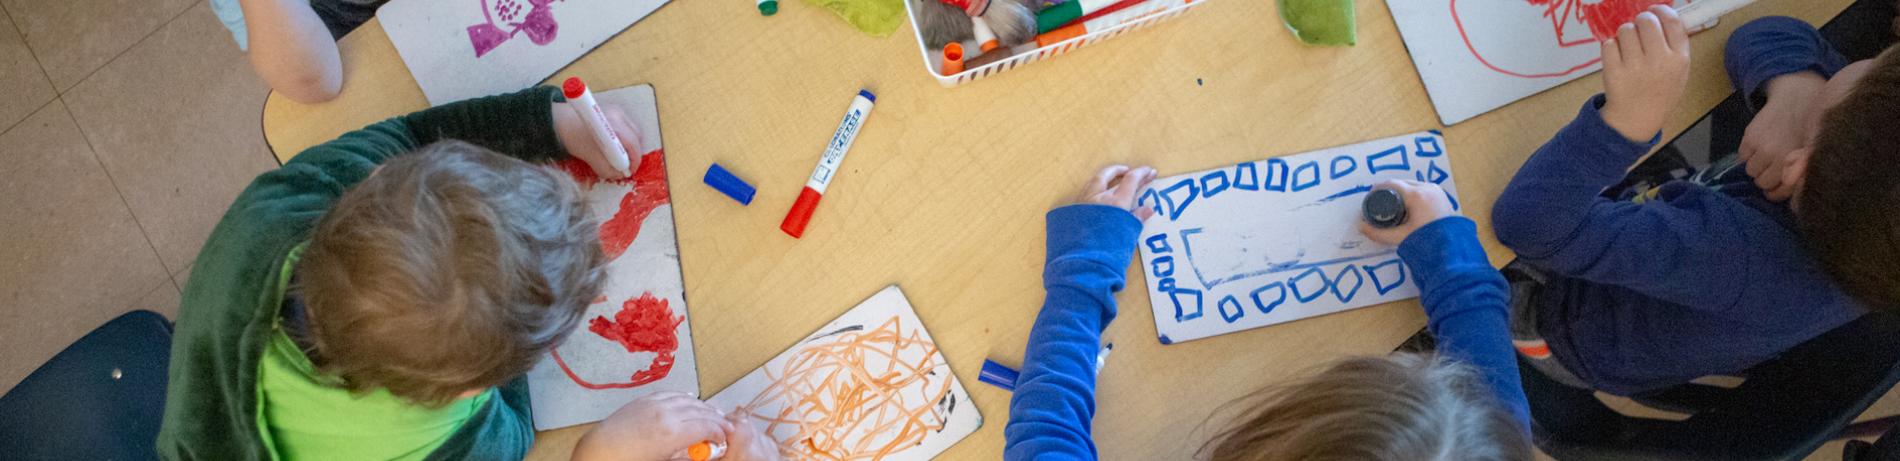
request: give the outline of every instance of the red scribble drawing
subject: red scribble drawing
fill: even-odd
[[[684,320],[682,316],[675,315],[665,300],[655,298],[650,292],[639,297],[627,300],[613,320],[598,316],[589,321],[588,331],[621,345],[630,353],[655,353],[656,357],[651,365],[632,374],[628,382],[614,383],[591,383],[573,372],[556,348],[552,353],[554,360],[564,373],[577,384],[588,389],[617,389],[637,387],[663,379],[669,374],[675,359],[673,355],[678,349],[679,342],[675,331]]]
[[[525,33],[534,44],[544,46],[553,41],[558,31],[558,25],[553,17],[551,3],[556,0],[525,0],[528,5],[523,6],[523,0],[480,0],[486,23],[468,26],[467,31],[477,59],[481,57],[515,36]],[[503,30],[504,24],[509,29]]]
[[[615,214],[601,224],[599,231],[603,250],[608,260],[616,259],[625,252],[639,234],[641,225],[651,213],[661,205],[670,203],[670,194],[666,182],[663,150],[657,149],[641,156],[641,163],[630,178],[606,181],[611,184],[625,185],[631,183],[633,189],[623,196]],[[585,162],[570,158],[556,164],[575,178],[583,188],[591,188],[603,182]]]
[[[764,433],[778,442],[781,455],[794,460],[879,460],[920,445],[927,436],[943,430],[959,403],[952,391],[953,376],[937,351],[937,345],[922,336],[920,328],[906,332],[896,315],[876,327],[854,326],[836,330],[795,346],[778,368],[769,363],[763,370],[770,384],[747,403],[734,410],[765,424]]]
[[[619,389],[637,387],[663,379],[670,373],[679,345],[676,330],[685,318],[674,313],[667,300],[657,298],[649,291],[637,297],[625,300],[613,319],[597,316],[589,321],[588,332],[621,345],[629,354],[652,353],[656,356],[650,365],[631,374],[626,382],[596,383],[583,378],[572,369],[556,348],[551,354],[558,367],[576,384],[587,389]],[[660,206],[671,203],[666,181],[663,149],[656,149],[641,156],[641,164],[629,178],[603,181],[585,162],[570,158],[555,164],[572,177],[582,188],[590,190],[603,184],[627,188],[612,216],[600,225],[599,232],[603,251],[609,261],[619,258],[637,238],[647,217]],[[594,300],[594,304],[609,302],[604,294]]]
[[[1616,29],[1653,5],[1670,4],[1671,0],[1525,0],[1522,4],[1512,1],[1467,2],[1462,9],[1458,0],[1450,0],[1450,8],[1454,24],[1467,48],[1482,65],[1496,72],[1520,78],[1564,77],[1597,64],[1600,60],[1595,44],[1614,35]]]

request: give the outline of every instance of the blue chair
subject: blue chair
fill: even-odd
[[[164,405],[173,326],[162,315],[141,309],[120,316],[86,335],[31,373],[24,381],[0,398],[0,458],[32,460],[49,459],[132,460],[156,459],[155,444]]]
[[[1692,383],[1631,398],[1645,405],[1692,414],[1686,421],[1670,421],[1623,416],[1605,405],[1590,391],[1559,384],[1520,360],[1520,369],[1534,421],[1533,432],[1538,446],[1557,460],[1739,460],[1800,459],[1832,439],[1861,435],[1869,430],[1849,424],[1900,380],[1900,317],[1887,314],[1870,314],[1817,337],[1745,372],[1743,384],[1731,389]]]

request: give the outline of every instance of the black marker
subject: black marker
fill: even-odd
[[[1396,227],[1402,224],[1406,220],[1405,205],[1402,198],[1396,191],[1389,189],[1377,189],[1369,192],[1362,205],[1362,218],[1373,227],[1382,229]]]

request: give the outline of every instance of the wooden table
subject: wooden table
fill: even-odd
[[[656,86],[703,394],[711,395],[887,284],[901,284],[987,420],[982,429],[945,453],[943,459],[998,460],[1010,394],[975,380],[984,357],[1017,364],[1040,303],[1045,210],[1066,203],[1096,168],[1112,163],[1151,164],[1167,175],[1432,128],[1444,129],[1460,190],[1494,265],[1512,256],[1488,234],[1491,205],[1516,168],[1602,87],[1597,76],[1586,77],[1453,127],[1440,127],[1383,1],[1358,0],[1359,45],[1348,49],[1300,46],[1282,27],[1270,0],[1215,0],[1169,23],[955,89],[942,88],[926,75],[908,25],[889,38],[870,38],[806,2],[792,2],[775,17],[759,17],[750,1],[675,1],[564,70],[556,78],[578,74],[600,89],[652,82]],[[1105,335],[1119,346],[1101,376],[1095,436],[1107,459],[1181,459],[1189,457],[1222,422],[1210,412],[1234,398],[1344,355],[1386,353],[1424,324],[1417,302],[1400,302],[1172,346],[1157,343],[1146,291],[1136,288],[1120,293],[1121,317]],[[280,159],[367,123],[428,107],[379,24],[370,23],[340,41],[347,79],[339,100],[306,106],[272,94],[263,114],[266,137]],[[1731,92],[1720,63],[1722,43],[1735,27],[1759,16],[1781,13],[1819,24],[1844,9],[1850,0],[1762,0],[1696,37],[1692,83],[1683,108],[1670,117],[1665,137],[1672,137]],[[776,229],[851,97],[861,85],[878,92],[878,106],[803,240],[791,239]],[[754,205],[743,208],[697,180],[715,160],[759,187]],[[531,459],[565,459],[584,427],[542,432]],[[1129,267],[1131,288],[1143,284],[1139,267]]]

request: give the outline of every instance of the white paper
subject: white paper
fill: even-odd
[[[983,419],[897,285],[889,286],[714,396],[708,403],[723,410],[749,415],[752,423],[777,442],[786,460],[871,460],[918,461],[930,459],[980,428]]]
[[[432,106],[460,100],[518,90],[536,84],[664,5],[669,0],[397,0],[387,3],[376,12],[383,28]]]
[[[698,392],[698,379],[669,193],[667,188],[655,97],[652,87],[644,85],[595,94],[600,105],[620,107],[637,125],[643,160],[631,182],[599,182],[584,163],[570,159],[560,165],[581,183],[593,212],[601,221],[602,246],[610,258],[602,296],[590,305],[577,330],[528,373],[535,428],[543,430],[599,421],[636,397],[659,391]],[[623,342],[610,338],[609,334],[633,339]]]
[[[1373,185],[1386,179],[1409,179],[1440,184],[1456,208],[1461,209],[1441,133],[1428,131],[1159,179],[1139,197],[1139,205],[1151,207],[1157,213],[1143,225],[1139,248],[1160,342],[1170,344],[1414,297],[1419,293],[1394,248],[1371,241],[1357,231],[1363,198]]]
[[[1594,30],[1613,31],[1656,0],[1386,0],[1388,6],[1442,123],[1451,125],[1599,70],[1600,46]]]

